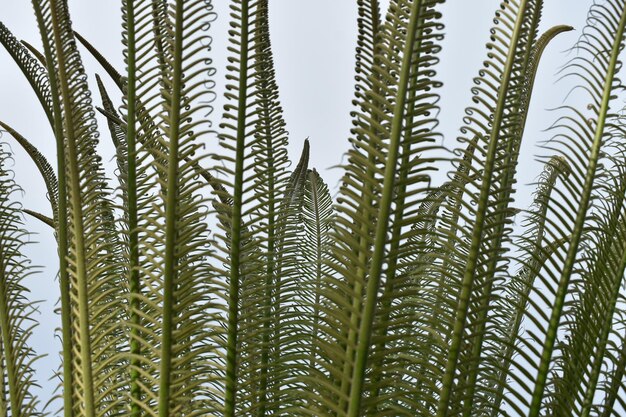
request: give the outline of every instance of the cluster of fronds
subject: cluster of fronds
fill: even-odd
[[[446,152],[437,133],[441,84],[436,75],[444,31],[443,0],[392,0],[384,15],[376,0],[359,0],[353,128],[339,191],[335,199],[317,171],[309,167],[309,140],[305,141],[299,162],[291,167],[287,152],[288,137],[276,80],[270,37],[268,0],[231,0],[224,112],[218,124],[211,125],[216,71],[210,58],[211,24],[216,17],[210,0],[122,0],[122,19],[125,71],[119,72],[85,39],[73,31],[66,0],[32,0],[42,41],[40,49],[17,39],[0,23],[0,40],[31,85],[44,110],[56,142],[56,166],[14,128],[1,121],[0,126],[28,152],[46,182],[51,216],[16,206],[4,147],[0,156],[0,416],[23,417],[45,414],[33,392],[35,351],[29,345],[35,312],[23,280],[33,271],[23,254],[23,212],[51,226],[58,245],[62,358],[58,399],[47,409],[67,416],[319,416],[620,416],[625,412],[626,343],[623,282],[626,265],[626,132],[617,102],[623,87],[619,77],[626,24],[626,0],[594,1],[574,57],[564,69],[590,104],[585,110],[565,103],[544,147],[545,166],[519,234],[513,224],[518,159],[540,58],[553,37],[572,28],[563,24],[541,33],[542,0],[501,0],[487,44],[487,59],[475,80],[456,150]],[[111,185],[98,152],[97,111],[103,116],[116,151],[116,183]],[[119,91],[111,94],[99,76],[94,77],[102,105],[94,105],[81,56],[82,47],[96,58]],[[434,186],[431,173],[445,164],[451,166],[446,183]],[[207,141],[217,141],[213,153],[204,152]]]

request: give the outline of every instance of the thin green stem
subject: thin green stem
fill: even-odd
[[[141,322],[139,312],[141,307],[140,303],[141,285],[139,274],[138,215],[137,190],[136,137],[136,113],[137,109],[136,84],[136,52],[135,3],[131,0],[125,0],[127,44],[127,52],[126,56],[127,72],[126,95],[127,107],[126,124],[127,164],[126,186],[127,190],[127,210],[129,241],[129,262],[128,269],[129,277],[130,341],[130,390],[131,404],[130,417],[139,417],[141,412],[141,388],[139,383],[141,362],[140,363],[141,348],[139,340],[141,336],[139,328]]]
[[[161,354],[158,409],[160,417],[169,417],[171,412],[172,355],[174,326],[176,278],[178,235],[177,199],[179,190],[179,155],[181,114],[181,106],[183,83],[183,38],[184,16],[184,0],[176,0],[174,16],[175,20],[173,37],[172,78],[171,96],[169,102],[170,107],[168,124],[170,129],[168,133],[169,138],[166,194],[165,209],[165,249],[163,291],[163,317],[161,341]]]
[[[244,162],[244,153],[246,141],[248,78],[249,72],[248,51],[250,23],[249,8],[249,0],[242,0],[240,6],[241,21],[239,29],[240,35],[239,46],[240,50],[238,80],[239,78],[238,94],[236,147],[231,228],[230,266],[228,312],[226,358],[226,384],[224,417],[236,417],[236,407],[238,363],[238,350],[239,292],[240,285],[242,253],[241,249],[243,186]]]

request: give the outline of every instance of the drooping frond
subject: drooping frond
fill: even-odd
[[[52,101],[48,75],[44,66],[31,53],[28,48],[21,43],[9,30],[4,24],[0,23],[0,42],[9,53],[27,79],[41,104],[52,126],[53,122],[53,114]]]
[[[27,153],[37,167],[45,183],[54,219],[56,220],[58,213],[58,181],[54,170],[43,154],[40,153],[36,147],[20,134],[4,122],[0,121],[0,126],[10,134],[20,145]]]
[[[33,274],[34,270],[30,262],[23,254],[27,233],[23,228],[20,208],[12,199],[18,189],[12,179],[7,167],[9,157],[3,145],[0,149],[0,336],[1,380],[3,412],[13,417],[43,416],[38,409],[38,400],[33,394],[33,389],[37,384],[34,378],[33,362],[38,358],[29,344],[36,322],[33,316],[36,310],[35,304],[27,298],[29,290],[25,287],[23,280]]]

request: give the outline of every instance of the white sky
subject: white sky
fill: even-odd
[[[304,138],[311,137],[311,164],[319,170],[334,192],[341,173],[338,169],[326,170],[338,164],[347,148],[353,84],[354,50],[356,35],[356,0],[270,0],[271,32],[281,96],[290,135],[291,158],[297,160]],[[485,58],[485,46],[498,0],[449,0],[443,8],[447,36],[441,58],[438,78],[444,82],[440,104],[442,108],[440,131],[444,134],[446,146],[453,146],[465,107],[469,104],[472,80]],[[533,162],[533,155],[541,152],[534,143],[548,138],[543,131],[554,121],[547,109],[559,106],[568,91],[562,86],[554,85],[557,69],[567,61],[567,56],[561,52],[572,46],[580,34],[591,0],[545,0],[543,30],[558,24],[571,24],[577,31],[560,35],[546,50],[535,87],[520,163],[519,184],[527,184],[536,178],[541,168]],[[28,227],[38,234],[32,238],[39,242],[29,250],[35,264],[46,266],[43,273],[30,280],[34,299],[52,300],[41,305],[40,326],[36,333],[35,346],[40,353],[50,353],[51,357],[40,362],[39,380],[47,391],[56,384],[47,380],[58,363],[56,355],[61,346],[50,337],[59,320],[51,311],[58,296],[58,285],[54,278],[56,269],[56,247],[50,228],[28,218]],[[4,50],[0,50],[0,120],[7,122],[26,137],[54,162],[54,140],[45,116],[27,82]],[[120,7],[121,2],[96,0],[69,0],[75,28],[101,50],[122,71]],[[15,177],[24,190],[23,203],[25,207],[49,213],[44,184],[34,166],[15,144]],[[1,20],[19,37],[40,46],[30,1],[4,1],[0,9]],[[223,84],[228,0],[212,0],[219,17],[213,32],[214,57],[218,73],[217,83]],[[112,155],[106,125],[100,120],[103,154],[108,161]],[[531,188],[522,188],[518,194],[517,205],[524,208],[528,205]],[[84,53],[88,73],[105,73]],[[99,95],[94,92],[94,101],[99,104]],[[222,114],[217,107],[214,116]],[[89,81],[96,87],[92,76]]]

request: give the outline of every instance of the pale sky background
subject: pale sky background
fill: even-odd
[[[305,137],[311,139],[311,163],[330,185],[331,191],[336,191],[341,170],[328,168],[338,164],[347,149],[353,96],[354,50],[356,39],[356,0],[270,0],[270,24],[279,86],[290,138],[290,155],[293,160],[298,158]],[[486,56],[485,45],[499,0],[449,0],[443,8],[446,35],[438,78],[444,82],[441,101],[440,131],[445,135],[445,146],[454,147],[464,109],[470,102],[472,81]],[[568,59],[566,52],[580,35],[591,0],[545,0],[542,30],[558,24],[571,24],[577,31],[559,35],[550,45],[544,55],[535,86],[520,162],[519,184],[527,184],[536,179],[542,168],[534,162],[534,155],[544,153],[535,146],[538,141],[548,139],[548,134],[542,131],[554,121],[554,116],[546,110],[560,105],[568,89],[563,83],[555,85],[557,71]],[[49,300],[40,306],[41,314],[33,343],[38,353],[48,353],[49,357],[38,362],[38,379],[47,393],[56,383],[47,381],[58,364],[59,342],[51,336],[61,320],[52,312],[58,296],[56,246],[51,229],[34,220],[27,219],[27,227],[35,233],[29,253],[35,264],[44,266],[43,272],[28,280],[34,300]],[[55,166],[54,140],[45,116],[29,85],[6,52],[0,49],[0,120],[11,125],[37,146]],[[69,0],[75,29],[92,42],[120,71],[124,70],[121,52],[121,1]],[[24,190],[22,201],[25,207],[50,214],[44,185],[34,165],[17,145],[12,145],[15,155],[15,178]],[[41,44],[29,0],[4,1],[0,9],[0,20],[19,37],[37,46]],[[219,18],[213,25],[213,56],[218,73],[216,81],[223,86],[228,10],[228,0],[212,0]],[[109,160],[113,154],[105,122],[99,120],[104,160]],[[103,70],[83,51],[92,89],[95,92],[94,71],[106,77]],[[532,188],[520,186],[516,201],[517,207],[528,207]],[[221,112],[220,100],[212,117],[217,121]],[[99,105],[101,97],[94,92],[94,102]]]

